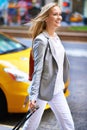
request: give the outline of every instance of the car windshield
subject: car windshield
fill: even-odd
[[[8,38],[5,36],[1,34],[0,35],[0,54],[5,54],[6,53],[13,52],[25,49],[27,47],[23,45],[22,44],[12,40],[9,38]]]

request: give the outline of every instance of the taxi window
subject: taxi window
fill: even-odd
[[[1,34],[0,35],[0,53],[6,53],[14,51],[13,52],[15,51],[24,49],[24,46],[23,45],[12,40],[8,38]]]

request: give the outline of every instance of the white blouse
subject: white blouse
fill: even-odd
[[[54,95],[58,93],[59,92],[64,89],[63,75],[63,69],[64,55],[64,51],[65,51],[63,46],[58,36],[54,36],[56,37],[50,37],[51,42],[52,40],[51,45],[52,43],[55,51],[55,53],[57,57],[58,71],[58,72],[55,85],[54,94]]]

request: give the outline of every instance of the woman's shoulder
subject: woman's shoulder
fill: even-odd
[[[35,40],[39,40],[43,42],[45,45],[47,43],[48,39],[44,33],[43,31],[42,33],[41,33],[38,35],[37,36],[35,39]]]

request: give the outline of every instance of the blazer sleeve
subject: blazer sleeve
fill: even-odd
[[[29,100],[37,100],[38,95],[39,91],[41,76],[43,68],[44,58],[46,47],[46,46],[42,40],[37,38],[36,38],[33,43],[33,47],[34,57],[34,71],[31,84],[29,91]]]

